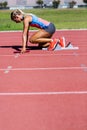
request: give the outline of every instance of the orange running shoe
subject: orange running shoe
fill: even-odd
[[[65,47],[65,39],[66,38],[62,37],[60,38],[59,39],[59,44],[61,47]]]
[[[52,43],[51,41],[50,44],[47,50],[49,51],[53,51],[56,47],[58,43],[58,39],[54,39]]]

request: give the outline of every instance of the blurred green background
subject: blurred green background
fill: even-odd
[[[24,12],[36,14],[37,16],[45,19],[54,23],[57,29],[82,29],[87,28],[87,9],[85,8],[81,9],[77,8],[79,9],[47,9],[43,8],[45,9],[37,9],[23,10]],[[0,31],[15,30],[22,30],[23,27],[21,26],[23,26],[22,23],[16,23],[12,21],[11,22],[10,16],[11,10],[0,10]],[[37,29],[35,28],[30,28],[33,29]]]

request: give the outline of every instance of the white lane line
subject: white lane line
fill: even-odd
[[[56,32],[63,31],[87,31],[87,28],[82,28],[78,29],[57,29]],[[18,33],[23,31],[19,30],[10,30],[8,31],[0,31],[0,33],[8,33],[6,32],[11,33],[13,32],[14,34],[15,32]],[[34,32],[38,30],[30,30],[30,32]]]
[[[13,70],[11,65],[10,69],[8,66],[7,69],[0,69],[0,71],[11,71],[9,70],[14,71],[34,71],[37,70],[35,71],[42,70],[87,70],[87,67],[86,66],[76,67],[49,67],[35,68],[13,68]]]
[[[40,95],[82,95],[87,94],[87,91],[61,91],[59,92],[4,92],[0,93],[0,96],[27,96]]]
[[[10,55],[11,54],[7,55],[2,54],[1,56],[0,54],[0,57],[13,57],[17,58],[21,55],[20,54]]]
[[[5,54],[0,55],[0,57],[19,57],[17,56],[29,57],[36,56],[34,57],[40,56],[38,57],[47,56],[45,57],[50,56],[76,56],[74,55],[79,56],[83,56],[87,55],[87,53],[78,53],[66,54],[62,53],[64,54],[58,54],[52,53],[54,54],[29,54],[25,55],[27,54],[23,55],[19,54],[13,55],[8,54],[10,55],[3,55]]]

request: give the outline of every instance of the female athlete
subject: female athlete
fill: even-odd
[[[55,28],[54,24],[36,16],[36,15],[29,13],[25,13],[21,10],[17,9],[11,12],[11,20],[12,20],[17,23],[23,22],[23,27],[22,42],[22,48],[21,53],[27,52],[26,51],[26,47],[28,40],[28,35],[29,37],[28,31],[29,33],[30,26],[35,27],[40,29],[32,35],[29,39],[29,42],[38,44],[38,46],[43,47],[41,48],[47,47],[47,50],[52,51],[55,49],[58,43],[63,47],[65,47],[65,41],[64,37],[57,39],[52,39],[53,34],[54,34],[56,29]]]

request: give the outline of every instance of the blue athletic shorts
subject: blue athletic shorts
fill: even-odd
[[[55,33],[56,29],[53,23],[50,23],[48,27],[44,29],[45,31],[51,34]]]

